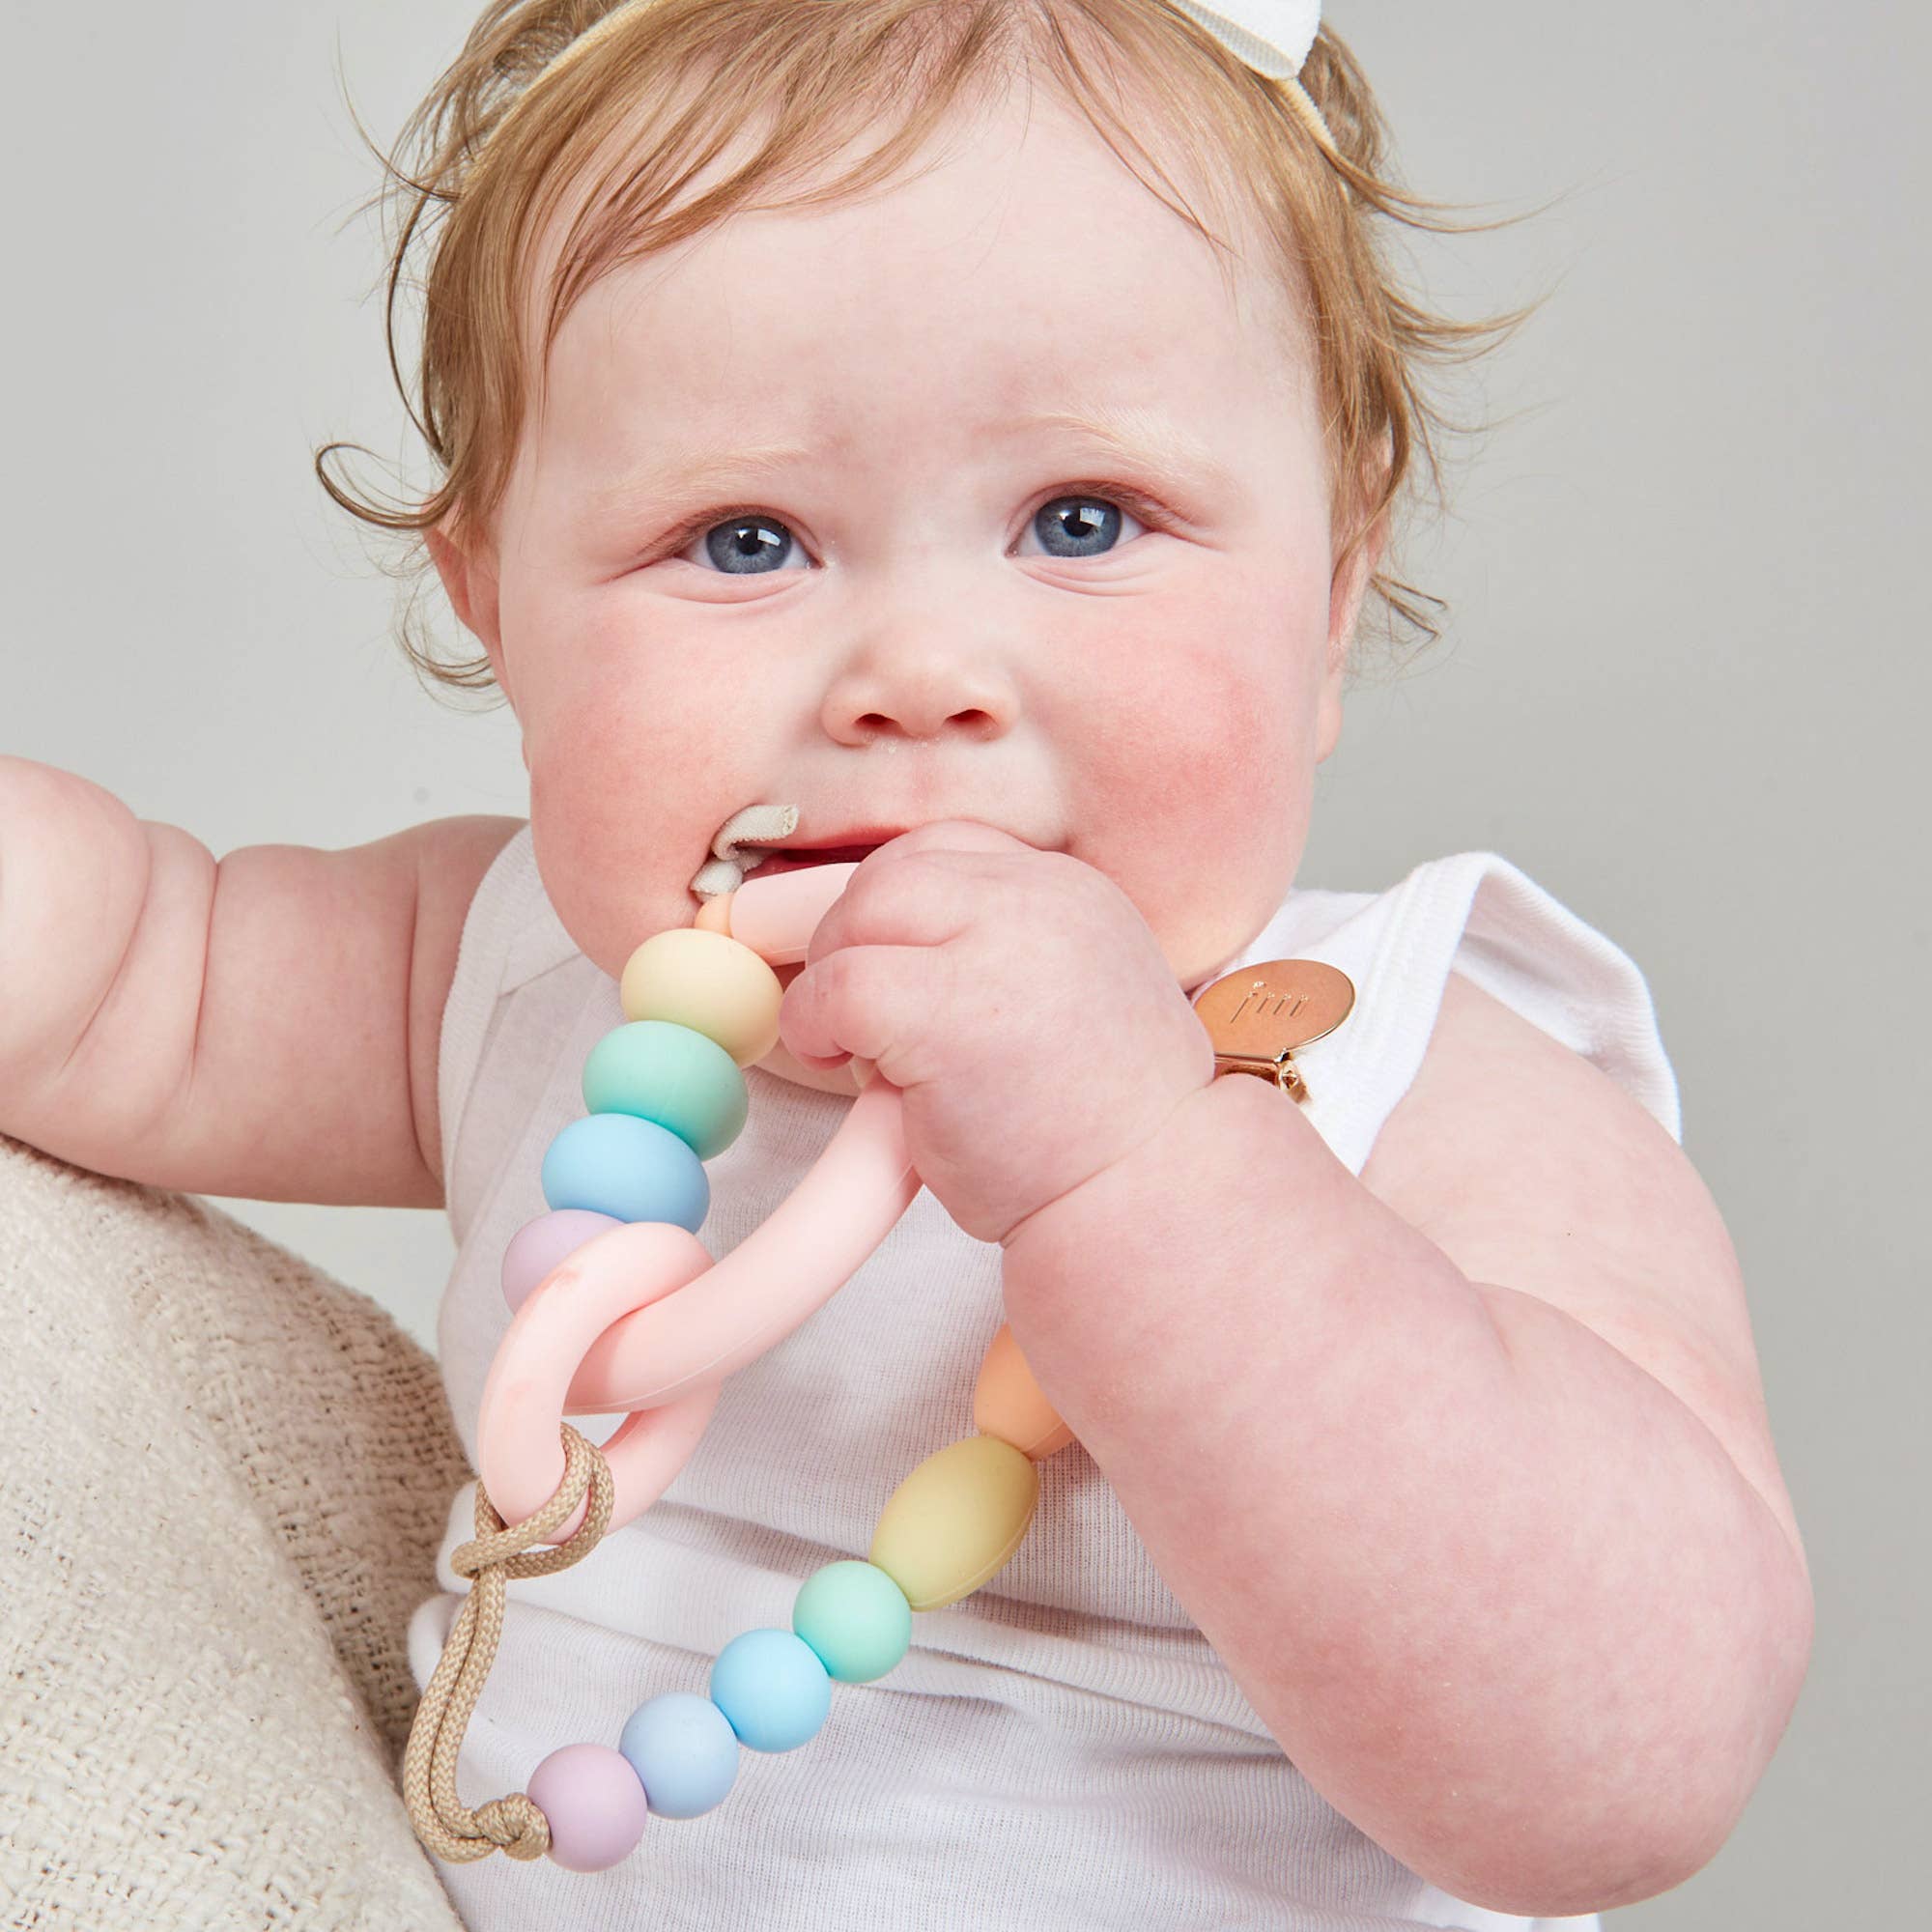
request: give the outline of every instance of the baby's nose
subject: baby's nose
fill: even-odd
[[[934,636],[923,645],[909,641],[896,650],[870,653],[837,677],[820,709],[826,733],[841,744],[860,747],[902,737],[924,740],[958,731],[975,740],[998,739],[1012,727],[1020,710],[1017,689],[1004,668],[956,637]]]

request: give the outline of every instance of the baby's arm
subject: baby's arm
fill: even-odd
[[[1006,1311],[1044,1393],[1107,1476],[1159,1568],[1289,1756],[1335,1806],[1415,1870],[1474,1904],[1560,1916],[1626,1904],[1683,1881],[1722,1844],[1782,1732],[1804,1670],[1813,1613],[1804,1555],[1771,1441],[1736,1257],[1710,1194],[1673,1139],[1608,1077],[1453,972],[1424,1065],[1357,1179],[1298,1110],[1260,1080],[1228,1075],[1191,1094],[1159,1137],[1025,1222],[1005,1257]]]
[[[94,1171],[191,1193],[323,1204],[436,1207],[443,1202],[436,1082],[441,1013],[467,909],[485,869],[523,821],[488,815],[440,819],[343,851],[272,844],[242,848],[217,861],[204,844],[174,826],[139,819],[112,794],[72,773],[0,754],[0,1131]]]

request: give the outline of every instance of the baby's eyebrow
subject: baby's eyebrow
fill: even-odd
[[[1110,459],[1126,463],[1155,481],[1170,477],[1220,492],[1234,492],[1236,479],[1205,440],[1158,411],[1138,404],[1037,411],[982,426],[978,435],[988,440],[1010,440],[1046,432],[1084,443]],[[791,440],[741,446],[724,452],[675,443],[616,480],[588,492],[585,508],[594,525],[627,522],[672,496],[701,497],[725,494],[811,462],[818,453],[810,444]]]
[[[1186,429],[1160,411],[1142,405],[1112,405],[1087,409],[1040,411],[1013,417],[990,431],[1012,437],[1048,430],[1084,441],[1156,477],[1177,476],[1228,492],[1236,488],[1234,473],[1198,433]]]
[[[587,493],[586,509],[595,522],[624,521],[677,493],[699,496],[729,493],[743,483],[759,481],[811,461],[815,453],[809,444],[794,441],[756,444],[723,453],[672,447],[616,480]]]

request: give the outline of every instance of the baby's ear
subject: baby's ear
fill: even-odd
[[[1366,592],[1386,550],[1390,535],[1390,506],[1384,504],[1374,516],[1346,559],[1339,557],[1331,577],[1328,646],[1332,665],[1347,658]],[[1386,472],[1386,441],[1378,459],[1365,467],[1361,491],[1353,509],[1356,516],[1369,517]]]
[[[458,619],[484,644],[497,684],[507,693],[498,622],[498,582],[495,554],[486,539],[464,540],[458,526],[432,526],[423,532],[429,553]]]
[[[1328,643],[1331,665],[1338,667],[1348,654],[1367,589],[1386,546],[1389,525],[1385,511],[1364,534],[1361,541],[1331,577]]]

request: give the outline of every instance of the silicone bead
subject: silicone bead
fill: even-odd
[[[831,1678],[812,1648],[791,1632],[766,1628],[744,1633],[725,1646],[714,1663],[708,1688],[710,1696],[726,1718],[739,1740],[749,1747],[768,1751],[794,1749],[816,1734],[830,1713]]]
[[[620,976],[620,1002],[627,1020],[666,1020],[696,1030],[722,1046],[741,1068],[764,1058],[779,1041],[779,1008],[783,991],[773,969],[754,950],[730,936],[693,927],[670,928],[654,935],[634,951]]]
[[[637,1709],[626,1722],[617,1747],[642,1783],[653,1816],[684,1820],[704,1814],[724,1800],[735,1780],[740,1761],[740,1742],[727,1718],[710,1698],[674,1690],[658,1695]]]
[[[1035,1462],[1042,1461],[1072,1440],[1072,1433],[1042,1394],[1009,1325],[1004,1322],[986,1350],[975,1387],[973,1419],[979,1433],[1008,1441]]]
[[[623,1222],[667,1221],[696,1234],[709,1208],[710,1184],[698,1157],[679,1136],[654,1122],[624,1113],[595,1113],[568,1123],[554,1137],[542,1160],[541,1185],[550,1208],[585,1209],[613,1216]]]
[[[560,1747],[540,1762],[527,1783],[527,1795],[545,1814],[551,1833],[550,1859],[566,1869],[582,1872],[602,1870],[619,1862],[637,1847],[648,1820],[649,1804],[636,1772],[619,1751],[596,1743],[579,1743]]]
[[[618,1112],[648,1120],[678,1135],[701,1160],[708,1160],[731,1146],[749,1117],[746,1080],[732,1057],[711,1037],[686,1025],[655,1019],[631,1022],[603,1036],[586,1058],[582,1078],[583,1100],[590,1113]]]
[[[973,1435],[953,1443],[928,1457],[900,1483],[882,1513],[869,1552],[870,1561],[894,1578],[915,1611],[941,1607],[972,1593],[1006,1564],[1024,1536],[1037,1501],[1038,1478],[1036,1464],[1010,1444],[989,1435]]]
[[[826,1565],[813,1574],[801,1588],[794,1603],[793,1629],[819,1659],[833,1680],[867,1683],[886,1674],[902,1660],[910,1644],[913,1611],[902,1591],[891,1577],[871,1563],[848,1559]]]
[[[509,1309],[514,1313],[536,1286],[572,1252],[597,1235],[624,1224],[613,1216],[589,1210],[567,1208],[547,1213],[530,1220],[506,1243],[501,1269],[502,1291]]]

